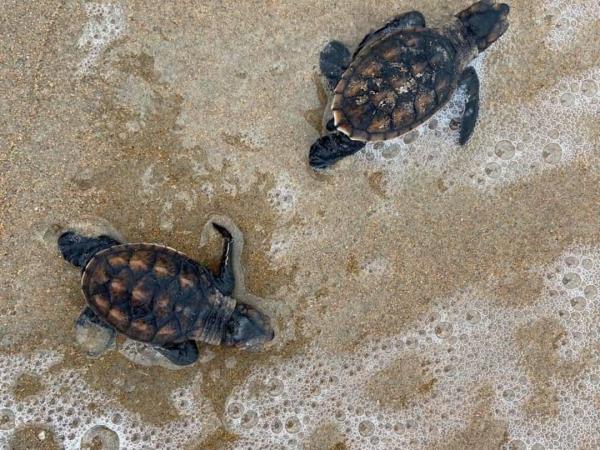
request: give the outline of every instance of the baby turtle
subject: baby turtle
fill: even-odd
[[[465,144],[474,130],[479,108],[479,81],[475,70],[467,65],[507,30],[509,6],[503,3],[495,4],[489,1],[479,1],[456,15],[450,22],[438,29],[426,28],[424,16],[418,11],[407,12],[396,17],[381,28],[365,36],[353,55],[340,41],[331,41],[320,53],[320,68],[333,94],[331,109],[334,118],[327,123],[328,134],[321,137],[310,147],[309,161],[312,168],[325,168],[363,148],[366,142],[392,139],[414,128],[425,121],[446,104],[459,85],[466,89],[466,103],[460,126],[460,145]]]
[[[87,304],[77,322],[95,322],[124,334],[130,338],[153,345],[173,363],[179,365],[191,364],[198,359],[198,350],[194,341],[244,348],[253,347],[273,339],[274,333],[266,316],[250,305],[239,302],[232,298],[235,283],[232,258],[233,240],[230,232],[220,225],[212,223],[224,238],[224,249],[219,273],[215,275],[205,267],[180,252],[162,245],[143,243],[124,244],[108,236],[86,237],[69,230],[59,236],[58,245],[63,257],[72,264],[82,269],[81,285]]]

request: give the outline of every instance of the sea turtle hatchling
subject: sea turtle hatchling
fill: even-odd
[[[479,108],[479,81],[475,70],[468,65],[472,60],[500,37],[508,28],[509,5],[501,3],[495,4],[490,1],[479,1],[459,13],[441,28],[426,28],[424,16],[418,11],[407,12],[396,17],[381,28],[365,36],[353,54],[339,41],[329,42],[320,53],[320,68],[333,94],[331,110],[325,113],[334,117],[327,122],[328,133],[317,140],[310,148],[309,161],[312,168],[325,168],[363,148],[366,142],[392,139],[414,128],[425,121],[446,104],[458,86],[465,87],[466,103],[460,126],[460,145],[465,144],[474,130]]]
[[[183,254],[166,246],[147,243],[124,244],[108,236],[86,237],[71,231],[63,232],[58,239],[58,246],[64,258],[72,264],[82,269],[81,287],[87,304],[77,322],[94,322],[122,333],[132,339],[153,345],[174,364],[181,365],[193,364],[199,356],[195,341],[244,348],[257,346],[273,339],[274,335],[268,317],[253,307],[232,298],[235,282],[233,266],[233,237],[227,229],[213,222],[213,226],[221,233],[225,243],[219,273],[215,275],[205,267]]]

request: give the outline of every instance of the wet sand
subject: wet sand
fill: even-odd
[[[599,47],[599,11],[592,2],[511,2],[510,30],[477,61],[483,90],[479,122],[470,143],[461,148],[441,115],[438,124],[424,123],[412,137],[370,146],[324,173],[315,173],[307,164],[308,147],[316,139],[325,101],[317,72],[318,52],[333,37],[354,47],[366,33],[395,14],[419,7],[432,27],[441,23],[470,2],[347,1],[334,6],[306,0],[252,2],[179,2],[167,5],[135,0],[96,8],[85,2],[4,2],[0,46],[0,374],[0,417],[15,416],[0,423],[0,446],[18,448],[77,448],[84,432],[99,423],[116,431],[125,448],[415,448],[597,448],[600,436],[593,426],[600,414],[599,345],[596,323],[600,315],[600,280]],[[259,354],[202,346],[203,361],[183,370],[140,366],[115,349],[96,359],[86,357],[74,343],[74,323],[83,305],[77,270],[62,260],[54,243],[57,230],[78,223],[95,225],[105,220],[129,240],[165,243],[215,268],[219,260],[220,240],[211,235],[200,245],[202,229],[213,214],[228,216],[244,234],[242,261],[246,288],[274,318],[278,339]],[[483,373],[471,382],[466,373],[470,360]],[[572,286],[562,280],[574,270],[581,281]],[[483,319],[470,329],[473,307]],[[514,385],[515,399],[506,400],[507,385]],[[497,361],[508,364],[506,373],[496,369]]]

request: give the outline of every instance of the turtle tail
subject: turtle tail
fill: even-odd
[[[97,237],[86,237],[78,234],[72,231],[68,231],[61,234],[58,239],[58,246],[64,259],[77,267],[84,268],[94,255],[103,250],[121,244],[114,239],[104,235]]]

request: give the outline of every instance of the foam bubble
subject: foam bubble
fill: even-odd
[[[500,159],[505,160],[510,160],[515,154],[515,147],[511,141],[507,140],[501,140],[496,143],[495,149],[495,153]]]
[[[302,426],[299,419],[295,416],[292,416],[287,418],[284,425],[287,432],[291,434],[297,433],[301,430]]]
[[[15,425],[15,416],[11,409],[6,408],[2,408],[4,409],[0,409],[0,430],[4,431],[13,429]]]
[[[558,143],[551,142],[545,146],[542,152],[542,157],[545,162],[552,164],[556,164],[560,162],[562,155],[562,148]]]
[[[95,426],[86,431],[81,440],[81,449],[97,449],[99,444],[102,450],[119,450],[119,438],[117,433],[105,426]]]

